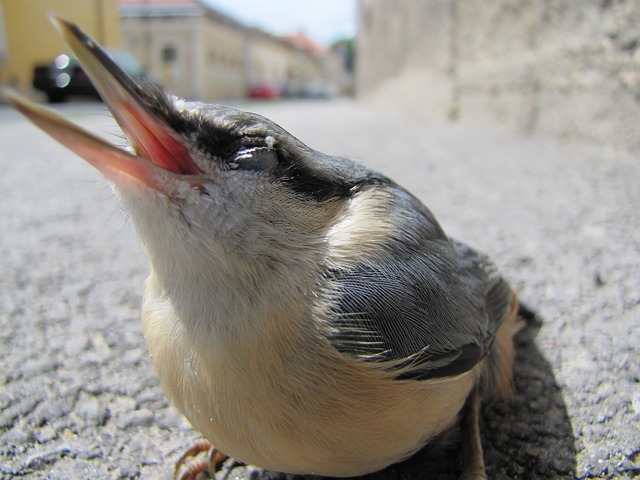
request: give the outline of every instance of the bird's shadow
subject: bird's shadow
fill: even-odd
[[[574,479],[576,470],[576,452],[572,428],[560,388],[556,382],[551,365],[544,357],[536,345],[534,340],[541,324],[537,318],[528,322],[527,327],[516,336],[517,354],[514,369],[514,394],[512,400],[487,402],[483,407],[481,419],[482,440],[488,477],[492,479]],[[445,445],[428,446],[409,459],[378,472],[352,479],[357,480],[411,480],[421,478],[433,480],[455,480],[461,473],[460,443],[455,431],[448,433]],[[254,480],[320,480],[327,477],[291,475],[252,469],[244,475],[236,469],[240,466],[229,464],[216,474],[216,479],[247,478]]]

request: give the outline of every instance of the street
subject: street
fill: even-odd
[[[237,103],[238,107],[267,115],[314,149],[359,160],[393,178],[425,202],[448,234],[488,253],[520,292],[520,298],[539,312],[543,322],[538,332],[532,326],[519,337],[514,401],[485,403],[481,428],[490,479],[631,478],[640,474],[640,156],[542,138],[516,137],[490,128],[425,123],[410,117],[345,100],[326,102]],[[4,478],[171,478],[174,463],[197,434],[167,401],[150,364],[139,320],[141,296],[148,263],[106,181],[93,168],[42,133],[6,105],[0,104],[0,423],[0,475]],[[421,478],[454,479],[459,471],[455,455],[440,455],[436,466],[422,452],[407,462],[366,478]],[[67,118],[119,145],[124,143],[117,128],[101,103],[71,103],[56,107]],[[218,478],[280,479],[279,475],[228,464]]]

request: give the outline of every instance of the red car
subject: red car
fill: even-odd
[[[252,87],[249,91],[249,97],[256,99],[274,99],[280,97],[280,93],[274,86],[264,84]]]

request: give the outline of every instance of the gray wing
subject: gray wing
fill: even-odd
[[[332,343],[340,352],[369,361],[383,363],[385,367],[396,372],[396,378],[420,380],[458,375],[472,369],[491,349],[497,329],[504,318],[510,301],[511,289],[487,256],[462,243],[446,237],[429,210],[403,190],[396,213],[404,220],[398,223],[397,233],[376,259],[345,270],[334,269],[327,274],[338,295],[332,309]]]

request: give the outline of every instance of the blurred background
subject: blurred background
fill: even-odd
[[[353,1],[333,2],[335,9],[319,8],[297,2],[276,2],[212,0],[1,0],[3,20],[0,24],[0,82],[23,90],[35,87],[46,94],[51,101],[61,101],[73,94],[87,92],[74,62],[59,56],[69,51],[47,20],[48,13],[54,12],[78,24],[114,55],[114,59],[130,73],[148,76],[179,96],[207,101],[242,98],[326,97],[353,93],[352,48],[355,29],[355,5]],[[316,38],[306,31],[319,31]]]
[[[95,94],[73,60],[59,55],[69,53],[46,19],[49,12],[56,12],[77,23],[113,53],[115,59],[132,74],[147,75],[181,97],[211,101],[245,98],[329,98],[354,94],[361,100],[399,108],[429,119],[482,123],[491,121],[523,133],[539,133],[635,150],[640,146],[640,3],[636,0],[584,0],[579,2],[550,0],[429,0],[425,1],[345,0],[298,2],[291,0],[0,0],[0,84],[45,95],[49,101],[65,101],[70,94]]]

